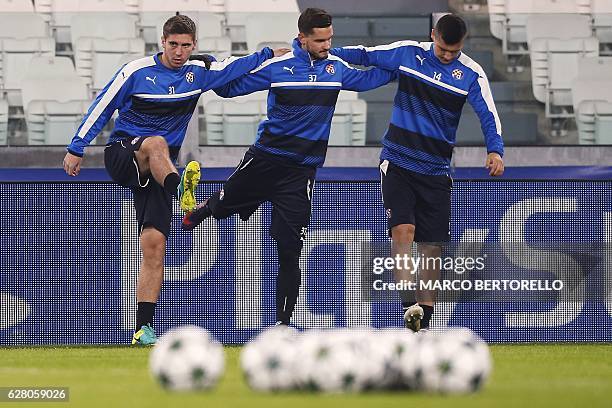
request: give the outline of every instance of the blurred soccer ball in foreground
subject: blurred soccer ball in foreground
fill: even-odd
[[[185,391],[209,389],[215,385],[223,373],[225,365],[223,347],[206,330],[196,326],[182,326],[168,331],[160,338],[150,354],[150,370],[154,378],[165,388],[176,391]]]
[[[285,328],[272,328],[264,331],[244,347],[241,357],[241,364],[246,380],[253,389],[260,391],[276,391],[297,390],[333,393],[359,392],[371,390],[407,390],[449,394],[474,392],[480,389],[490,375],[491,363],[488,347],[476,334],[467,329],[454,329],[433,333],[415,335],[406,330],[378,330],[368,329],[312,330],[301,333]]]

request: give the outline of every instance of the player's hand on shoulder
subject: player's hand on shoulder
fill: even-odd
[[[487,155],[485,166],[489,171],[489,176],[501,176],[504,172],[504,165],[502,157],[496,152],[492,152]]]
[[[63,162],[63,166],[66,173],[70,176],[77,176],[79,173],[82,160],[82,157],[77,156],[72,154],[73,153],[68,152],[64,158]]]
[[[286,54],[291,51],[289,48],[275,48],[277,49],[273,49],[274,57],[278,57]]]
[[[189,60],[193,60],[200,61],[204,62],[206,69],[210,69],[211,63],[216,61],[215,57],[209,54],[192,54],[189,58]]]

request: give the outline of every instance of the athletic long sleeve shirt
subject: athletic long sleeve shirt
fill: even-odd
[[[313,60],[308,52],[302,49],[299,40],[293,39],[293,51],[282,56],[270,59],[246,75],[229,83],[223,87],[215,90],[218,95],[225,97],[239,96],[257,91],[269,89],[267,104],[267,119],[261,122],[258,129],[257,138],[251,149],[255,154],[262,152],[279,160],[299,165],[319,167],[324,163],[334,110],[340,90],[364,91],[384,85],[395,78],[395,73],[386,70],[374,69],[366,71],[355,69],[338,57],[331,55],[327,58]]]
[[[331,53],[340,57],[350,63],[366,66],[375,66],[394,71],[399,75],[398,87],[394,102],[390,124],[383,138],[383,147],[380,160],[387,160],[403,168],[423,174],[436,175],[448,174],[459,121],[463,106],[466,100],[472,105],[480,120],[488,152],[496,152],[503,156],[503,142],[501,136],[501,126],[486,75],[480,65],[463,53],[449,64],[442,64],[435,55],[433,42],[400,41],[391,44],[372,47],[357,46],[331,49]]]
[[[104,127],[115,111],[119,112],[108,143],[112,143],[129,137],[146,136],[161,136],[165,138],[169,146],[172,159],[176,159],[181,145],[185,137],[187,126],[197,105],[200,94],[213,88],[218,87],[249,72],[274,55],[270,48],[265,48],[261,51],[241,58],[231,57],[219,62],[213,62],[208,70],[203,61],[189,61],[179,69],[172,69],[163,65],[160,59],[161,53],[136,60],[124,65],[98,95],[89,109],[67,149],[72,154],[82,156],[85,149]]]

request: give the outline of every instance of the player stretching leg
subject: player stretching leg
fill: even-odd
[[[142,260],[138,277],[136,323],[132,344],[148,345],[156,343],[156,335],[153,329],[153,318],[163,279],[163,263],[172,217],[172,198],[178,198],[183,211],[192,210],[196,203],[194,193],[200,178],[200,165],[196,162],[190,162],[180,178],[174,164],[185,136],[187,126],[202,92],[221,86],[252,70],[275,55],[269,48],[242,58],[229,58],[221,62],[189,61],[196,44],[196,25],[187,16],[179,15],[171,18],[164,24],[162,42],[163,52],[133,61],[123,66],[96,98],[71,142],[64,160],[64,168],[67,174],[75,177],[79,173],[84,150],[103,128],[117,109],[119,114],[105,151],[105,166],[112,179],[121,186],[130,188],[134,199],[142,256]],[[289,50],[277,50],[277,55],[281,55]]]
[[[260,124],[257,138],[221,191],[214,194],[206,202],[184,218],[183,229],[191,230],[209,216],[221,219],[238,213],[243,220],[248,219],[264,201],[270,201],[273,206],[270,233],[277,245],[279,268],[276,285],[276,324],[289,324],[298,296],[301,279],[299,259],[311,213],[311,204],[316,170],[324,162],[335,104],[341,89],[360,91],[372,89],[387,83],[395,76],[392,72],[376,69],[365,71],[354,69],[337,57],[329,56],[332,34],[332,17],[323,10],[310,8],[302,13],[298,21],[299,36],[293,41],[293,53],[267,61],[251,73],[215,91],[221,96],[233,97],[269,88],[267,119]]]
[[[461,52],[467,33],[465,22],[459,16],[447,15],[439,20],[431,34],[432,42],[401,41],[387,45],[366,48],[362,46],[332,49],[331,53],[351,63],[366,66],[374,66],[395,71],[400,77],[389,127],[384,136],[380,167],[383,198],[394,255],[410,256],[413,242],[417,242],[418,253],[428,257],[440,257],[442,244],[450,240],[449,228],[452,180],[450,176],[450,163],[460,116],[466,99],[472,106],[480,119],[488,153],[485,164],[491,176],[500,176],[504,172],[501,127],[486,75],[480,65]],[[434,293],[404,292],[401,297],[405,326],[415,331],[429,327],[435,301]],[[420,280],[439,279],[438,263],[433,267],[420,270]],[[395,270],[395,279],[414,281],[413,271]]]

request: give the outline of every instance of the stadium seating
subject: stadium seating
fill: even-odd
[[[8,133],[8,102],[6,99],[0,98],[0,146],[7,145]]]
[[[55,55],[55,42],[48,34],[48,27],[42,17],[33,13],[19,13],[0,13],[0,90],[7,93],[8,101],[11,106],[21,106],[20,90],[24,69],[34,55],[39,54],[50,56]]]
[[[490,24],[491,33],[496,37],[502,39],[502,49],[505,54],[513,55],[528,54],[527,41],[527,21],[531,15],[562,14],[582,14],[589,15],[591,10],[589,0],[490,0],[489,4]]]
[[[577,76],[578,62],[579,58],[583,56],[590,57],[597,56],[599,51],[599,44],[597,39],[591,35],[590,20],[588,16],[565,14],[567,15],[531,15],[527,21],[527,40],[529,44],[532,69],[532,85],[535,98],[539,101],[545,103],[547,117],[554,118],[571,117],[572,113],[566,108],[572,106],[571,93],[571,82]]]
[[[92,14],[74,15],[71,21],[71,33],[76,70],[79,76],[85,79],[92,90],[96,91],[102,89],[117,71],[127,56],[132,59],[144,56],[144,40],[137,37],[136,17],[131,15],[119,13],[98,13]],[[99,23],[104,20],[104,24]]]
[[[64,145],[70,141],[88,108],[91,102],[88,97],[87,87],[83,79],[77,75],[71,60],[65,57],[33,57],[23,79],[22,91],[23,103],[28,131],[28,144],[41,144]]]
[[[612,96],[612,57],[601,57],[597,58],[583,58],[578,61],[578,74],[572,83],[572,97],[578,130],[580,144],[612,144]]]
[[[9,12],[33,12],[34,10],[33,4],[31,0],[0,0],[0,11],[4,13]]]
[[[252,14],[247,17],[245,21],[245,28],[247,48],[250,53],[259,50],[266,45],[272,48],[283,47],[290,47],[293,39],[298,35],[297,21],[300,13],[260,13],[258,14]]]
[[[260,0],[256,1],[242,0],[225,0],[225,9],[226,25],[229,31],[229,35],[233,43],[242,44],[247,42],[246,29],[246,24],[248,17],[254,14],[265,13],[299,13],[299,9],[295,0]],[[293,31],[297,34],[297,17],[293,22],[295,28]],[[269,26],[265,29],[273,29],[275,26]],[[285,40],[283,37],[279,40]]]
[[[207,102],[204,109],[206,124],[207,144],[213,144],[238,145],[249,145],[253,143],[256,136],[259,123],[266,118],[267,112],[267,91],[261,91],[251,94],[229,100],[219,99],[213,99]]]
[[[367,105],[365,101],[361,99],[357,99],[357,93],[350,91],[341,91],[336,106],[333,117],[329,140],[329,145],[342,145],[346,146],[351,145],[365,145],[366,138],[367,118]]]
[[[593,27],[598,39],[603,46],[602,51],[607,55],[612,54],[612,1],[608,0],[592,0],[592,7]]]
[[[73,16],[79,14],[81,15],[89,13],[93,14],[102,13],[137,13],[139,0],[36,0],[35,5],[36,11],[46,19],[52,26],[55,32],[55,38],[57,42],[62,44],[71,43],[70,27]],[[100,26],[100,20],[96,23]]]

